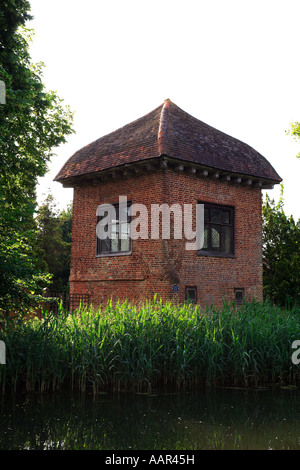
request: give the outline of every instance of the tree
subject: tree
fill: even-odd
[[[293,122],[295,123],[291,123],[290,128],[286,133],[290,135],[296,139],[296,140],[300,139],[300,123],[298,122]],[[297,158],[300,158],[300,151],[297,156]]]
[[[66,141],[66,136],[72,133],[72,114],[55,92],[47,91],[42,81],[43,63],[32,64],[28,50],[31,31],[25,28],[26,22],[31,19],[29,2],[25,0],[6,0],[0,4],[0,81],[5,84],[6,97],[5,104],[0,104],[0,310],[8,310],[14,308],[26,308],[38,299],[37,295],[48,281],[48,276],[43,275],[36,267],[33,250],[35,231],[34,215],[36,206],[35,193],[38,177],[45,175],[48,163],[53,155],[53,149]]]
[[[283,186],[280,199],[277,204],[267,196],[263,205],[263,279],[265,296],[269,298],[275,303],[280,305],[284,305],[288,303],[300,303],[300,221],[295,222],[293,216],[287,217],[283,209],[284,204],[283,199]]]
[[[71,237],[72,225],[72,205],[69,205],[66,210],[59,212],[56,208],[55,200],[52,194],[48,194],[44,202],[39,207],[36,219],[37,227],[37,232],[35,245],[36,261],[37,266],[42,272],[50,274],[54,276],[51,280],[51,288],[52,292],[62,292],[68,290],[68,282],[70,267]]]

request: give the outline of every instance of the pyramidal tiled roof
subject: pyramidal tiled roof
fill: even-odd
[[[226,172],[241,174],[270,181],[274,183],[279,183],[281,179],[269,162],[259,153],[248,145],[214,128],[190,115],[169,100],[165,100],[163,104],[148,114],[105,136],[100,138],[79,150],[69,158],[54,180],[62,182],[74,177],[97,173],[112,168],[120,167],[124,165],[164,156],[184,162],[192,163]]]

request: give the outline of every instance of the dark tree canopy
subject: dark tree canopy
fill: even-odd
[[[47,91],[42,81],[43,64],[32,64],[28,44],[30,31],[25,29],[27,22],[31,19],[29,2],[25,0],[3,0],[0,5],[0,79],[5,85],[5,104],[0,104],[0,309],[7,310],[32,304],[36,294],[47,281],[46,276],[41,275],[34,262],[33,246],[36,227],[34,222],[35,200],[35,192],[38,178],[45,175],[48,163],[53,155],[53,149],[66,141],[66,136],[72,133],[72,113],[54,91]]]
[[[36,259],[36,264],[42,271],[53,275],[50,286],[51,292],[64,292],[68,291],[69,282],[71,244],[72,222],[72,207],[71,203],[66,209],[58,212],[53,195],[49,193],[44,201],[39,207],[36,219],[37,227],[37,231],[35,247]]]
[[[265,296],[270,299],[276,304],[281,305],[300,303],[300,221],[296,222],[292,216],[288,217],[284,212],[283,207],[283,200],[282,196],[277,204],[267,196],[263,206],[263,275]]]

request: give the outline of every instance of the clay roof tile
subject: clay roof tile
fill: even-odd
[[[63,182],[70,178],[98,172],[127,164],[163,156],[198,164],[227,172],[247,175],[279,183],[281,179],[269,162],[261,154],[245,143],[214,128],[192,116],[167,99],[161,106],[144,116],[105,136],[98,139],[79,150],[69,158],[56,177],[56,181]]]

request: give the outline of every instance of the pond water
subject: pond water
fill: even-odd
[[[285,449],[296,450],[300,449],[300,391],[280,390],[265,390],[247,391],[235,389],[211,391],[197,391],[186,393],[170,393],[158,392],[151,395],[142,395],[129,393],[113,394],[99,394],[95,397],[87,394],[81,397],[63,393],[24,396],[12,399],[7,397],[0,400],[1,414],[0,449],[56,450],[60,449],[121,450],[164,450],[241,449]]]

